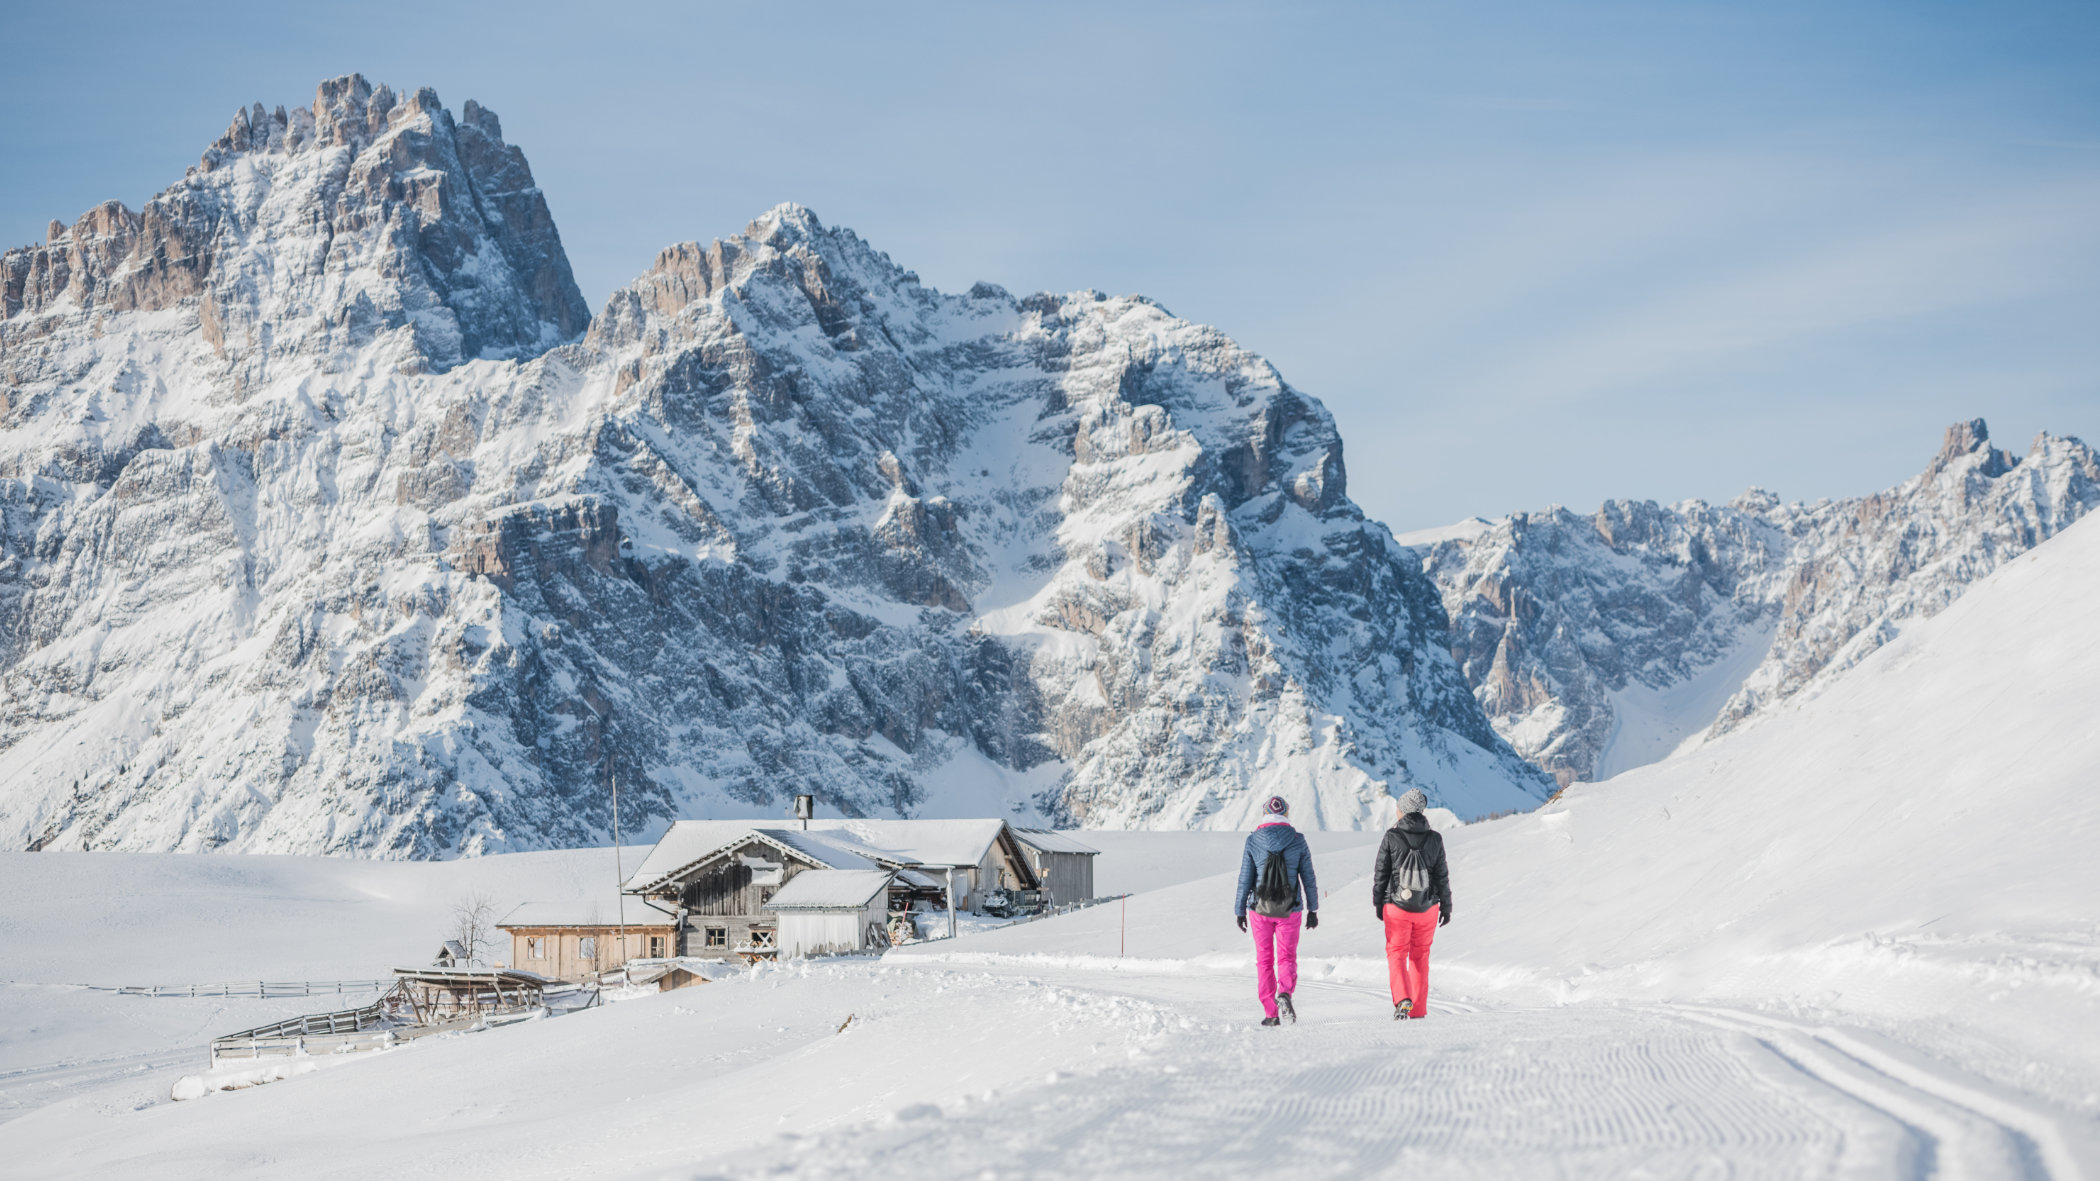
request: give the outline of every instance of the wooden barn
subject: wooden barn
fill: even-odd
[[[803,821],[679,821],[670,828],[629,880],[626,890],[677,916],[674,954],[715,958],[754,958],[782,953],[783,912],[769,904],[798,877],[813,872],[881,873],[889,878],[880,896],[856,901],[856,909],[872,915],[879,905],[885,914],[911,909],[972,910],[991,890],[1040,890],[1036,869],[1013,831],[1001,820],[896,820],[814,819]]]
[[[495,925],[511,938],[510,967],[553,979],[572,981],[596,980],[600,973],[616,969],[633,959],[659,959],[676,954],[677,918],[637,897],[625,898],[623,925],[621,900],[569,902],[527,902],[517,906]]]
[[[1047,830],[1017,828],[1013,831],[1041,881],[1045,903],[1050,906],[1062,906],[1090,900],[1094,897],[1094,859],[1100,852],[1078,841],[1065,833]]]

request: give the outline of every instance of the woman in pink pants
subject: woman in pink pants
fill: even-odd
[[[1441,836],[1428,826],[1424,811],[1429,804],[1423,791],[1411,789],[1400,798],[1400,817],[1382,840],[1373,874],[1373,901],[1384,927],[1395,1020],[1426,1016],[1430,949],[1437,928],[1451,920],[1451,897],[1445,853]]]
[[[1301,918],[1306,931],[1318,927],[1318,893],[1308,843],[1288,822],[1288,803],[1278,795],[1265,802],[1263,823],[1249,835],[1244,846],[1235,902],[1237,926],[1254,937],[1258,996],[1265,1011],[1264,1026],[1277,1026],[1284,1020],[1295,1022],[1294,994]]]

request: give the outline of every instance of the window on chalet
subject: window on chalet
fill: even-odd
[[[704,935],[704,946],[711,948],[723,948],[728,946],[727,928],[720,926],[710,926],[705,928]],[[661,942],[661,937],[652,937],[652,946]]]
[[[579,941],[579,957],[586,960],[595,960],[597,956],[597,939],[593,936],[582,936]]]
[[[526,941],[526,954],[528,959],[539,960],[545,958],[544,938],[540,937],[528,937]]]
[[[666,940],[664,936],[658,935],[648,936],[648,958],[664,958],[666,954]]]

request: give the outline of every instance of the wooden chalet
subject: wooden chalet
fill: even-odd
[[[973,911],[993,891],[1041,890],[1038,871],[1013,831],[1002,820],[869,820],[840,818],[778,821],[679,821],[670,828],[626,884],[627,891],[676,916],[676,956],[751,959],[873,947],[888,915],[914,910]],[[784,892],[803,875],[818,873],[857,875],[818,879],[792,893]]]
[[[495,925],[511,938],[510,966],[552,979],[581,982],[594,980],[634,959],[658,960],[676,954],[677,916],[653,906],[640,897],[601,901],[521,903]]]

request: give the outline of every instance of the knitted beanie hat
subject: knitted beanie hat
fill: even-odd
[[[1415,788],[1407,791],[1399,799],[1399,811],[1403,814],[1421,812],[1427,808],[1428,802],[1426,795],[1421,789]]]
[[[1280,816],[1288,816],[1289,810],[1287,801],[1279,795],[1272,796],[1267,800],[1264,810],[1266,814]]]

